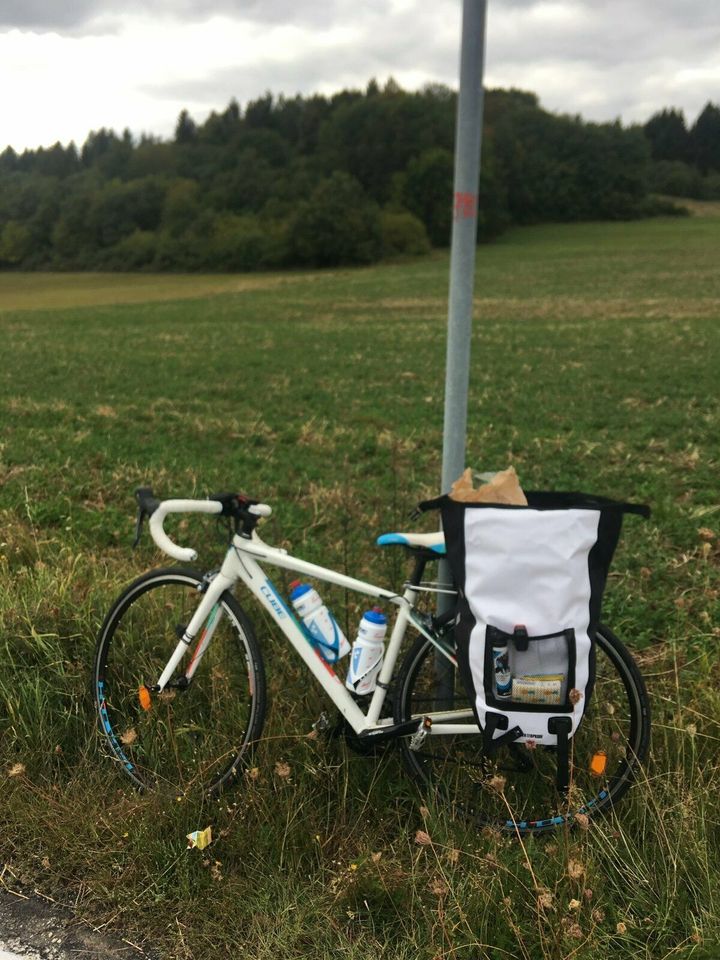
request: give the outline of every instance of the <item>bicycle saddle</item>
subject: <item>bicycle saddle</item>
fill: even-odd
[[[395,532],[383,534],[377,538],[376,543],[379,546],[401,545],[411,549],[426,549],[439,556],[445,556],[446,552],[444,535],[442,531],[428,533]]]

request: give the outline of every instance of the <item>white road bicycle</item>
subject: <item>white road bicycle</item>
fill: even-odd
[[[219,570],[208,573],[178,566],[154,570],[134,581],[115,601],[101,628],[95,656],[94,689],[101,729],[113,759],[137,787],[184,793],[200,789],[214,794],[242,777],[261,738],[266,704],[265,669],[253,625],[232,591],[242,583],[272,618],[339,712],[355,746],[396,740],[409,772],[425,793],[432,792],[463,815],[511,832],[540,832],[611,807],[626,791],[649,749],[649,705],[644,682],[630,654],[610,630],[602,626],[597,634],[597,680],[583,723],[572,741],[569,791],[560,795],[555,787],[556,759],[552,747],[531,750],[513,743],[490,758],[483,755],[482,736],[455,670],[453,684],[437,685],[437,650],[455,667],[452,611],[439,618],[421,610],[422,599],[433,601],[444,587],[423,580],[426,566],[446,553],[442,533],[394,533],[378,537],[380,546],[402,545],[413,558],[412,575],[398,593],[289,555],[285,550],[268,545],[258,536],[257,523],[272,512],[269,506],[240,494],[223,494],[205,499],[156,500],[149,488],[138,490],[138,537],[145,516],[156,545],[178,562],[193,562],[197,553],[174,543],[163,530],[167,515],[201,513],[225,517],[232,526],[230,546]],[[266,572],[266,564],[361,594],[397,611],[375,693],[361,701],[347,690],[342,679],[311,644],[304,629]],[[408,649],[403,643],[409,626],[416,636]]]

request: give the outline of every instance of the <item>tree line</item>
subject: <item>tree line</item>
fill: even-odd
[[[650,188],[665,195],[701,199],[720,199],[720,107],[708,102],[691,127],[687,126],[683,112],[675,109],[665,109],[655,114],[644,126],[644,131],[650,142],[653,162],[650,174]]]
[[[185,110],[180,114],[172,141],[103,129],[91,133],[79,151],[73,143],[17,153],[9,146],[0,156],[0,269],[229,271],[374,262],[380,258],[419,254],[450,242],[456,93],[436,84],[408,93],[391,80],[382,88],[373,80],[364,91],[343,91],[332,96],[261,97],[241,109],[236,100],[198,125]],[[489,90],[486,94],[479,213],[479,239],[490,240],[511,224],[590,219],[627,219],[674,209],[652,195],[654,170],[666,163],[690,166],[704,183],[717,176],[716,108],[709,105],[688,136],[688,152],[668,157],[669,126],[677,127],[677,112],[665,111],[641,127],[623,128],[620,123],[596,124],[543,111],[535,94],[516,90]]]

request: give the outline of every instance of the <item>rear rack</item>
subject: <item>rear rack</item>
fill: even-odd
[[[415,591],[457,596],[457,589],[451,584],[447,584],[436,581],[422,581],[418,584],[410,582],[405,582],[402,586],[406,589],[411,589]]]

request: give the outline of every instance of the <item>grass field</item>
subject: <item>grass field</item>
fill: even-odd
[[[654,714],[652,757],[643,779],[609,819],[525,844],[473,830],[433,807],[424,808],[392,750],[373,760],[305,735],[325,704],[265,620],[257,621],[269,671],[270,712],[255,779],[212,804],[174,804],[135,794],[100,754],[90,693],[90,668],[95,635],[106,608],[124,584],[162,559],[147,543],[132,554],[133,488],[147,482],[161,495],[191,496],[236,487],[274,504],[265,538],[313,560],[378,582],[401,583],[402,559],[372,546],[377,533],[407,527],[407,513],[419,499],[436,491],[440,468],[448,263],[445,256],[354,271],[245,277],[0,276],[0,332],[6,347],[0,373],[0,833],[1,881],[16,892],[37,889],[156,956],[464,960],[716,957],[720,947],[719,818],[720,758],[720,539],[720,217],[525,228],[479,250],[467,463],[483,470],[515,465],[526,488],[580,489],[652,504],[651,521],[627,520],[608,589],[604,616],[636,655],[650,689]],[[212,524],[192,522],[181,531],[210,568],[224,550]],[[185,849],[185,834],[212,823],[216,840],[205,856]],[[344,618],[344,596],[326,591],[334,610]],[[360,609],[352,606],[344,622],[352,635]]]

